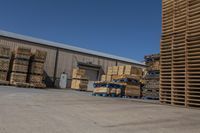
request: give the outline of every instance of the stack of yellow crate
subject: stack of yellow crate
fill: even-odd
[[[139,77],[142,77],[143,73],[142,69],[131,65],[127,65],[123,66],[116,66],[108,67],[107,73],[106,75],[102,75],[101,77],[101,81],[111,82],[113,78],[114,77],[124,75],[130,76],[131,75],[135,75]]]
[[[88,80],[88,79],[85,74],[86,74],[86,71],[83,69],[73,69],[72,78],[71,88],[77,90],[82,90],[86,91],[87,90]]]

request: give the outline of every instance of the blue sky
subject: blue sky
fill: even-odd
[[[142,61],[145,55],[159,52],[161,29],[161,0],[0,0],[0,14],[1,18],[0,23],[0,29],[8,31],[31,36],[44,39],[68,44],[85,48],[113,54],[138,60],[138,61]]]

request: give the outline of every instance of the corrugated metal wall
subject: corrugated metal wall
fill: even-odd
[[[132,65],[131,63],[127,63],[122,61],[117,61],[115,60],[102,57],[95,56],[73,51],[62,49],[60,49],[52,47],[25,41],[20,40],[11,38],[4,37],[0,36],[0,45],[10,46],[9,47],[13,50],[18,46],[22,46],[32,48],[33,53],[36,49],[44,50],[47,51],[47,58],[45,64],[45,71],[49,78],[53,81],[55,69],[56,55],[57,50],[58,50],[57,71],[55,75],[56,77],[54,78],[58,79],[60,76],[62,72],[64,72],[68,73],[69,78],[71,78],[72,70],[72,69],[77,67],[77,63],[80,62],[86,63],[91,62],[95,65],[99,65],[102,66],[102,69],[104,73],[106,73],[109,66],[122,65]]]

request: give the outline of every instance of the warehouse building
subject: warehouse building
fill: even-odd
[[[9,46],[14,51],[16,47],[21,46],[31,48],[33,52],[37,49],[47,51],[47,59],[46,59],[44,71],[45,71],[45,81],[48,87],[51,87],[55,86],[57,87],[59,80],[60,75],[64,72],[67,73],[69,82],[68,81],[68,86],[70,86],[70,82],[72,74],[72,69],[75,68],[81,68],[86,70],[86,73],[89,79],[90,80],[95,81],[99,79],[101,75],[107,72],[107,68],[110,66],[131,65],[133,65],[137,67],[144,68],[145,66],[144,64],[134,60],[117,56],[104,53],[85,49],[68,45],[60,43],[53,42],[41,39],[31,37],[8,32],[0,30],[0,45],[7,46]]]

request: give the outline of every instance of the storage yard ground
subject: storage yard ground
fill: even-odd
[[[96,97],[89,95],[91,93],[68,90],[58,90],[50,89],[44,90],[25,88],[18,88],[5,86],[0,86],[0,133],[200,133],[200,110],[196,109],[191,109],[148,103],[125,99],[114,98]]]

